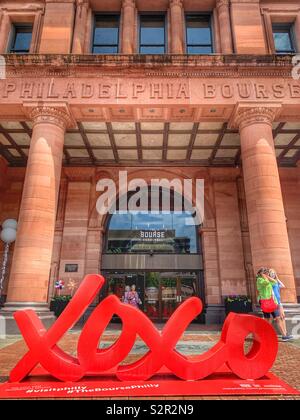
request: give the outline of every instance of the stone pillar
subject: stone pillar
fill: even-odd
[[[233,54],[232,39],[231,21],[230,14],[230,0],[217,0],[216,6],[218,11],[218,15],[220,32],[220,36],[221,50],[222,54]]]
[[[184,54],[183,41],[183,9],[182,0],[170,0],[170,8],[171,30],[171,54]]]
[[[6,177],[8,164],[4,157],[0,156],[0,189],[4,187],[6,182]]]
[[[0,28],[0,54],[6,53],[7,52],[8,44],[8,40],[11,27],[11,24],[9,16],[6,11],[1,11]]]
[[[122,31],[121,54],[134,54],[135,52],[135,15],[136,9],[135,0],[123,0],[122,5]]]
[[[85,52],[84,50],[86,30],[88,16],[89,10],[89,0],[77,0],[77,4],[75,22],[73,42],[72,49],[72,54],[82,54]]]
[[[290,248],[280,182],[272,132],[272,122],[275,116],[275,109],[264,107],[254,107],[238,110],[236,122],[240,129],[242,157],[245,189],[249,223],[249,229],[253,267],[255,272],[263,266],[275,269],[287,288],[283,292],[283,303],[297,303],[296,290]]]
[[[47,321],[51,322],[51,316],[47,304],[48,290],[52,253],[56,216],[62,160],[65,130],[70,121],[68,114],[61,108],[56,108],[49,106],[40,106],[32,109],[30,113],[33,123],[33,130],[19,216],[18,225],[18,230],[9,282],[7,300],[2,315],[6,313],[9,318],[16,309],[33,308]]]

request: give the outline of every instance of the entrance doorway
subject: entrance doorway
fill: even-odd
[[[126,286],[135,285],[137,291],[141,302],[140,309],[152,320],[158,322],[163,322],[167,321],[179,305],[192,296],[198,296],[202,297],[202,272],[148,272],[134,272],[126,274],[121,272],[110,273],[106,273],[108,287],[107,294],[115,294],[122,300],[124,299]],[[198,319],[201,321],[201,317]]]

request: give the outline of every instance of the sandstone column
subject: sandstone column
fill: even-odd
[[[136,9],[135,0],[123,0],[122,5],[122,31],[121,54],[135,54],[135,14]]]
[[[230,0],[217,0],[216,6],[218,11],[219,24],[220,32],[220,38],[222,54],[233,54],[232,39],[231,25],[230,12]]]
[[[275,269],[286,286],[283,295],[283,302],[288,303],[297,303],[295,283],[288,236],[280,182],[272,132],[272,122],[275,116],[275,112],[272,108],[262,107],[252,107],[254,108],[241,109],[238,113],[236,121],[240,131],[244,179],[248,214],[251,247],[253,267],[255,271],[264,266]]]
[[[87,21],[89,8],[89,0],[77,0],[77,5],[75,22],[74,33],[72,52],[74,54],[82,54],[85,52],[84,50],[86,30]]]
[[[0,54],[7,53],[8,41],[11,24],[9,17],[9,16],[6,12],[1,10],[0,21]]]
[[[7,301],[3,312],[11,312],[20,308],[31,307],[39,311],[47,311],[47,298],[55,225],[62,160],[65,130],[71,119],[63,108],[56,108],[49,106],[40,106],[32,109],[30,114],[33,121],[33,130],[19,216],[18,225],[18,230],[9,282]]]
[[[183,45],[183,31],[184,33],[183,24],[183,11],[182,0],[170,0],[170,7],[171,29],[171,54],[181,54],[184,52]]]

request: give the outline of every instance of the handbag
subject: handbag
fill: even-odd
[[[278,306],[274,300],[273,297],[269,299],[264,299],[260,300],[260,304],[261,308],[264,313],[271,313],[277,310],[278,308]]]

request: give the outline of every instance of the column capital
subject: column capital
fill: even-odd
[[[233,115],[232,116],[229,123],[229,127],[236,129],[240,129],[253,124],[262,123],[266,123],[272,126],[273,122],[281,108],[281,105],[277,103],[272,103],[254,104],[247,103],[243,104],[238,104]]]
[[[33,125],[44,122],[44,123],[48,123],[53,124],[60,127],[65,130],[70,127],[74,124],[71,116],[65,107],[54,106],[48,105],[43,105],[31,106],[28,112],[29,118],[33,121]]]
[[[235,120],[236,124],[239,128],[243,128],[250,125],[258,123],[266,123],[272,126],[272,124],[275,118],[276,114],[275,110],[271,108],[265,107],[253,107],[255,108],[240,109],[237,114]]]
[[[170,0],[170,7],[173,7],[178,6],[182,8],[183,6],[182,0]]]
[[[218,9],[225,6],[225,7],[229,7],[230,3],[230,0],[216,0],[216,8]]]
[[[123,8],[128,7],[136,8],[136,1],[134,0],[122,0],[122,6]]]

